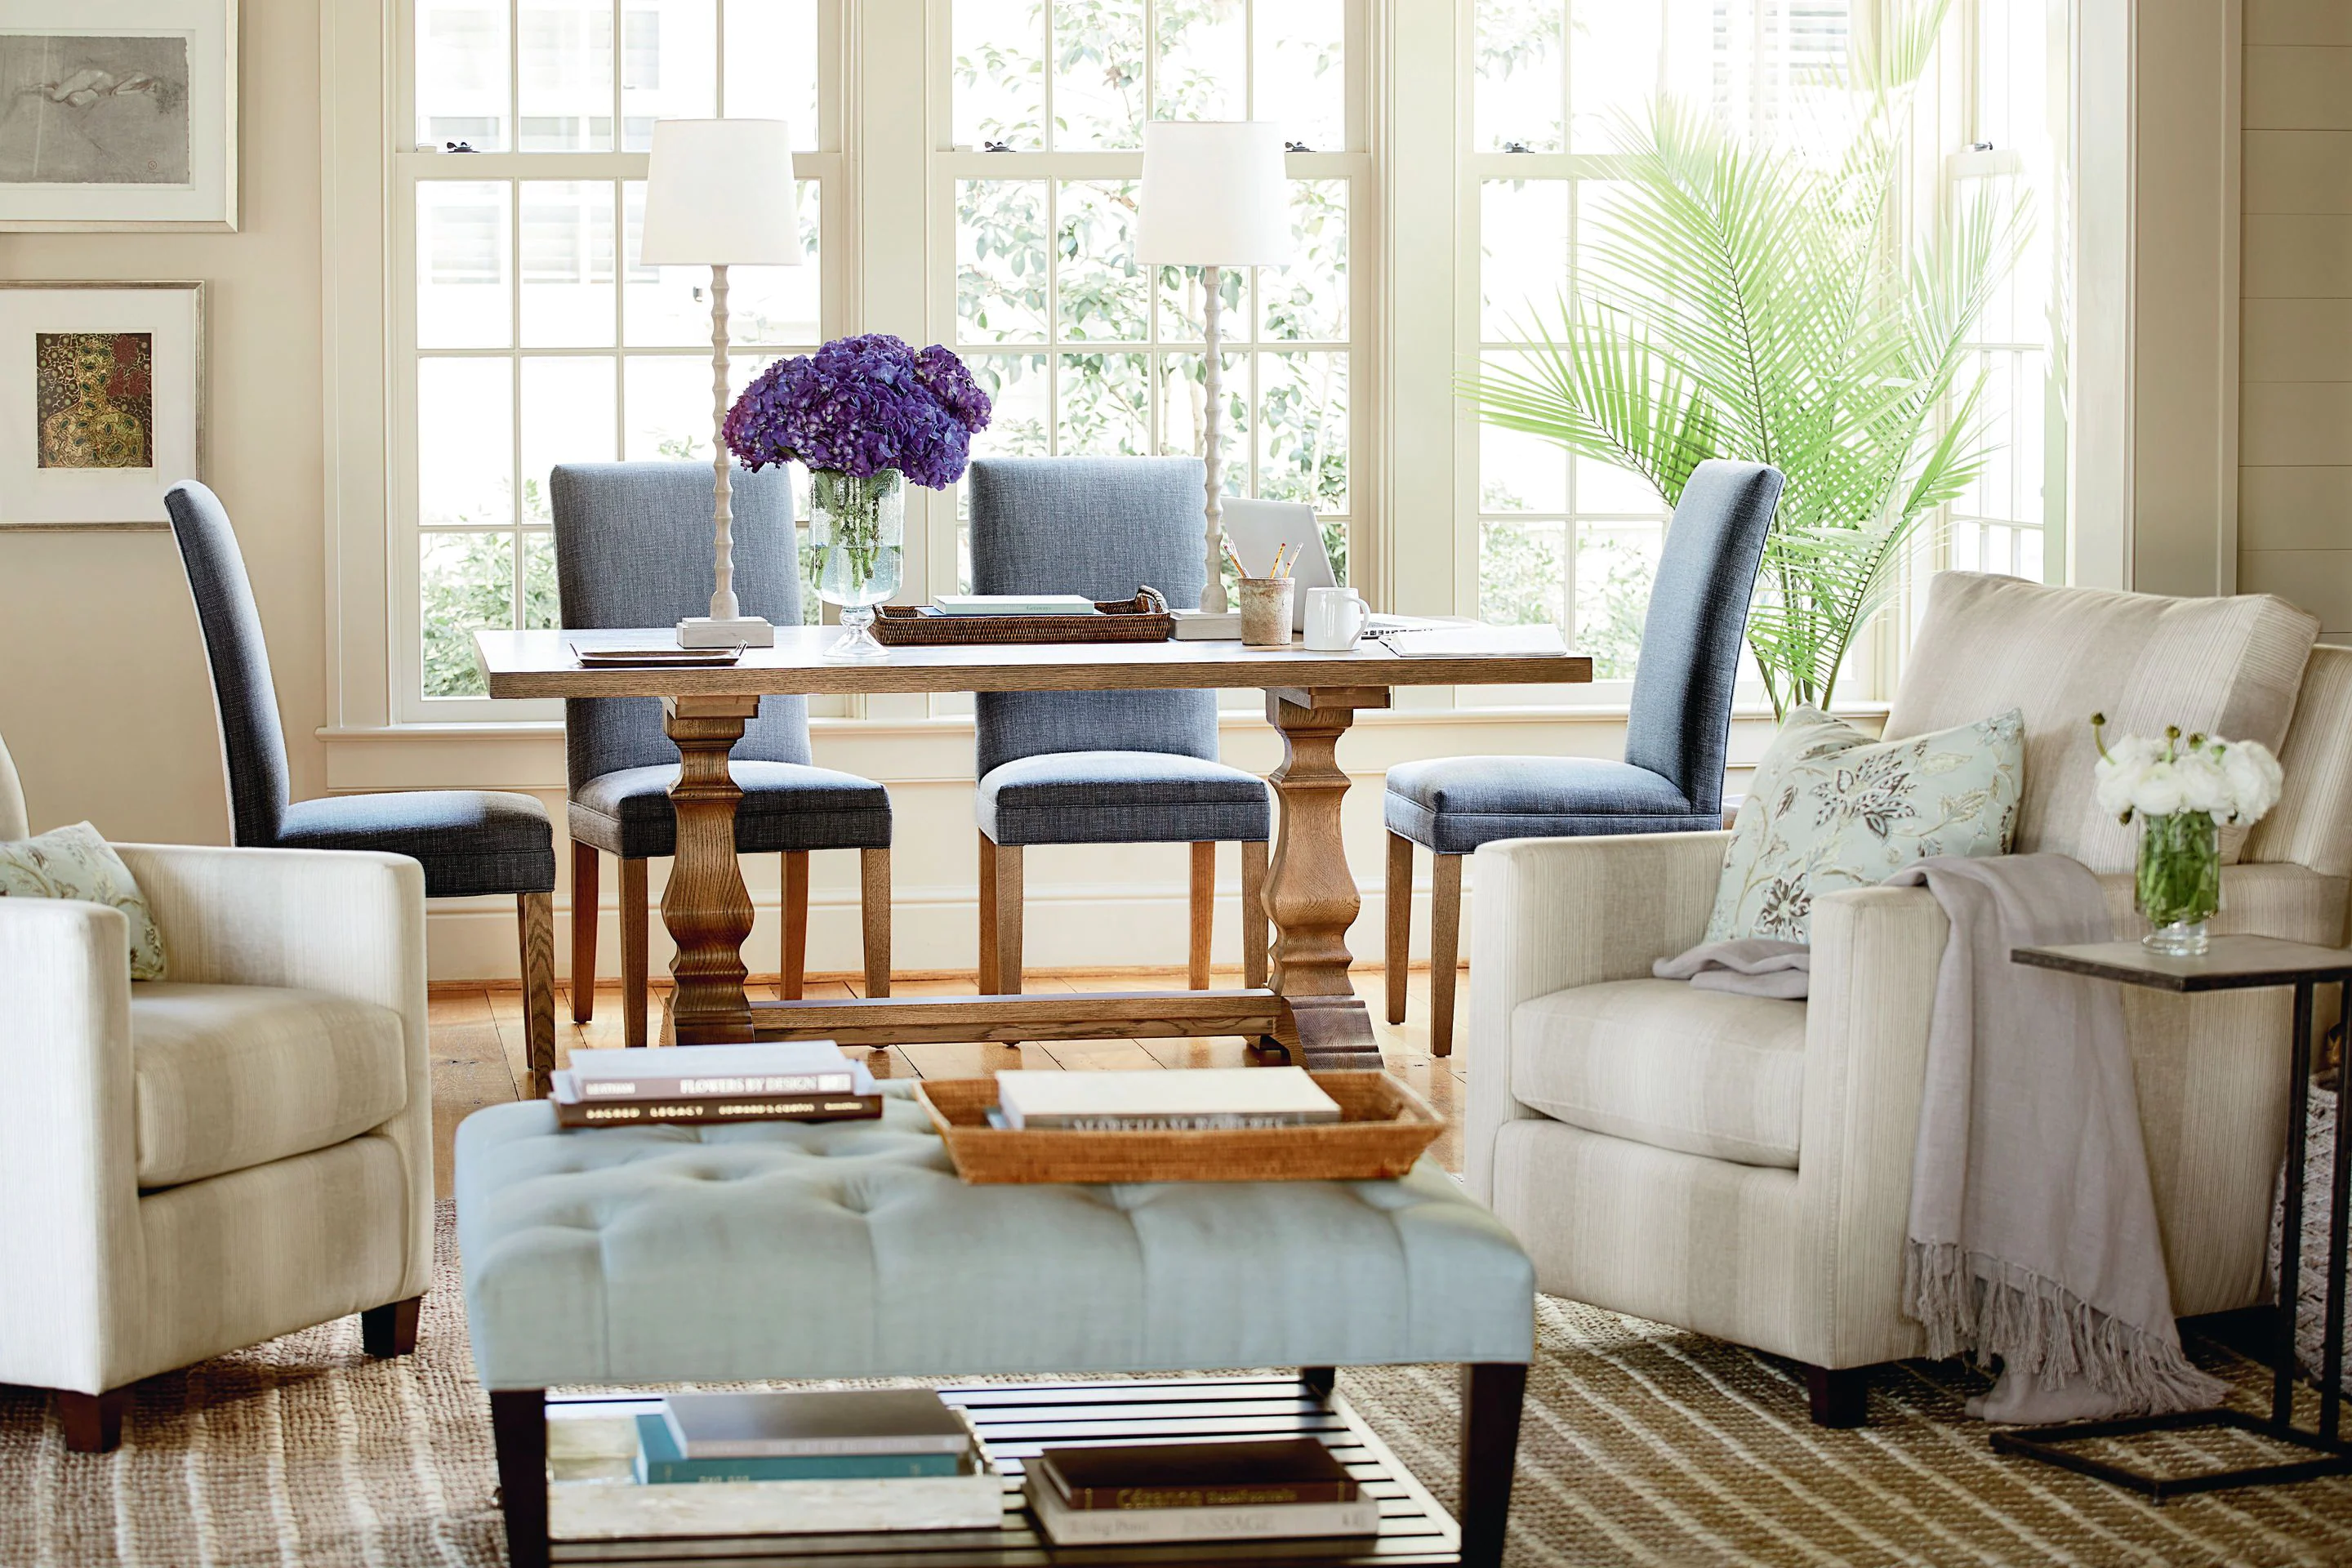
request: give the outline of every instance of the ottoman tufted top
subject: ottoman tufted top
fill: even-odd
[[[492,1106],[466,1119],[456,1142],[458,1226],[472,1351],[486,1386],[518,1389],[572,1384],[1012,1373],[1142,1372],[1262,1366],[1528,1361],[1532,1351],[1533,1268],[1507,1228],[1427,1158],[1401,1182],[971,1186],[961,1183],[908,1085],[891,1084],[880,1121],[559,1131],[545,1101]]]

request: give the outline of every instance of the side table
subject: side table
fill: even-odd
[[[2268,1418],[2228,1408],[2010,1429],[1992,1434],[1994,1451],[2028,1457],[2137,1490],[2155,1500],[2229,1488],[2284,1483],[2352,1473],[2352,1447],[2340,1438],[2342,1344],[2347,1306],[2347,1193],[2352,1193],[2352,1148],[2339,1117],[2334,1137],[2320,1418],[2316,1433],[2294,1426],[2295,1329],[2305,1183],[2306,1120],[2313,1052],[2314,998],[2319,984],[2339,985],[2347,1016],[2352,1017],[2352,952],[2254,935],[2215,936],[2207,953],[2196,958],[2166,957],[2135,942],[2014,949],[2012,962],[2087,977],[2184,994],[2275,986],[2294,988],[2283,1231],[2272,1347],[2273,1402]],[[2176,1477],[2154,1476],[2075,1453],[2065,1445],[2147,1433],[2232,1427],[2315,1453],[2314,1458]]]

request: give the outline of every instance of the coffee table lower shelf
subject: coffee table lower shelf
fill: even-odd
[[[688,1563],[723,1563],[740,1568],[1028,1568],[1223,1563],[1344,1568],[1350,1564],[1457,1566],[1461,1562],[1457,1524],[1339,1395],[1297,1376],[942,1386],[940,1397],[967,1410],[1005,1481],[1003,1515],[997,1529],[749,1537],[678,1537],[614,1541],[553,1541],[551,1562],[653,1568]],[[1378,1537],[1078,1547],[1053,1545],[1035,1529],[1020,1492],[1025,1463],[1045,1447],[1059,1444],[1244,1440],[1299,1435],[1320,1437],[1381,1505],[1381,1530]],[[548,1414],[591,1405],[610,1415],[650,1405],[627,1395],[551,1396]]]

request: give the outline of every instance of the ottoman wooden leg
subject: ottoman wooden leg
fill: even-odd
[[[1328,1398],[1336,1386],[1336,1368],[1329,1366],[1301,1367],[1299,1373],[1300,1381],[1316,1394]]]
[[[363,1347],[368,1356],[382,1359],[412,1353],[417,1345],[422,1300],[420,1295],[366,1310],[361,1314]]]
[[[1463,1568],[1496,1568],[1502,1561],[1528,1367],[1516,1363],[1468,1363],[1463,1368],[1461,1480],[1458,1510]]]
[[[509,1568],[546,1568],[550,1561],[546,1436],[543,1389],[492,1390],[489,1394],[503,1516],[508,1545]]]
[[[131,1403],[131,1388],[124,1386],[94,1394],[73,1391],[58,1391],[57,1401],[68,1452],[89,1454],[113,1452],[120,1445],[123,1417]]]

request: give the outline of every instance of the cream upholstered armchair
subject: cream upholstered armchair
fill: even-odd
[[[1925,889],[1864,889],[1814,903],[1810,1001],[1748,998],[1650,978],[1651,963],[1703,940],[1727,834],[1497,842],[1477,851],[1465,1178],[1522,1237],[1545,1291],[1701,1331],[1802,1363],[1816,1422],[1859,1425],[1870,1364],[1924,1353],[1919,1329],[1900,1311],[1905,1237],[1930,1002],[1948,923]],[[2119,933],[2146,930],[2131,909],[2130,833],[2090,804],[2091,713],[2103,708],[2123,733],[2152,732],[2175,717],[2236,739],[2284,730],[2285,797],[2235,850],[2215,928],[2334,945],[2343,942],[2352,849],[2352,649],[2309,648],[2314,622],[2276,599],[2170,600],[1952,574],[1940,576],[1885,729],[1890,738],[1937,731],[2019,705],[2027,718],[2027,775],[2016,848],[2072,853],[2103,876]],[[2193,1316],[2262,1303],[2270,1210],[2284,1145],[2290,1000],[2277,989],[2177,996],[2126,987],[2126,1023],[2177,1312]]]
[[[113,1447],[136,1380],[357,1311],[369,1352],[384,1356],[410,1350],[433,1262],[433,1175],[422,872],[414,860],[376,853],[117,845],[163,934],[169,979],[131,984],[125,916],[96,903],[0,898],[0,1381],[57,1390],[69,1447],[86,1452]],[[0,750],[0,839],[26,834],[16,773]]]

